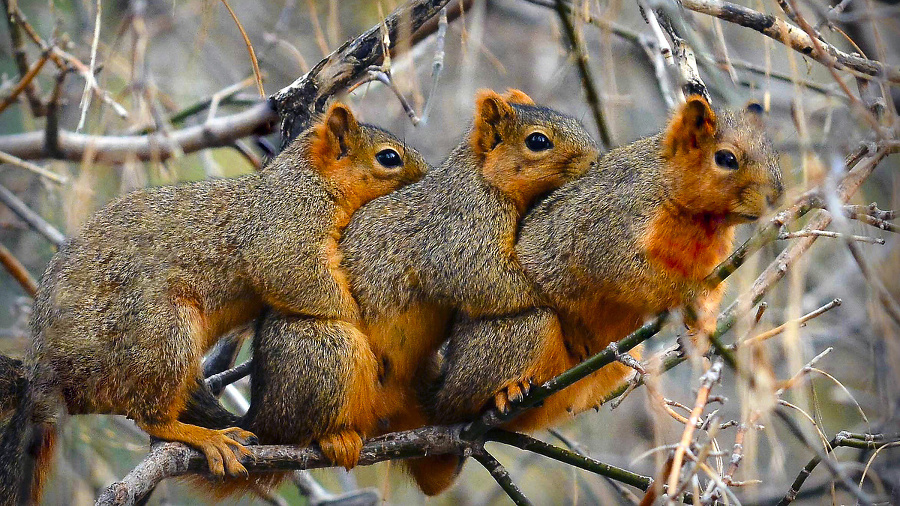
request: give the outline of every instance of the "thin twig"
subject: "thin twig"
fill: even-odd
[[[595,87],[595,82],[589,67],[583,42],[576,32],[569,10],[563,0],[555,0],[557,13],[568,41],[574,54],[575,59],[581,78],[583,88],[600,136],[601,148],[608,149],[614,146],[604,115],[601,98]]]
[[[446,7],[441,10],[436,41],[436,45],[432,67],[432,79],[431,86],[428,97],[426,100],[421,120],[422,125],[426,124],[434,103],[439,81],[444,65],[444,60],[445,54],[444,49],[447,29],[448,25],[447,10]]]
[[[64,184],[68,182],[67,178],[54,173],[32,163],[1,151],[0,152],[0,163],[8,164],[23,168],[37,174],[42,177],[59,184]]]
[[[676,494],[680,489],[678,485],[682,462],[688,449],[701,414],[705,407],[713,385],[717,383],[719,379],[723,365],[723,361],[716,361],[701,378],[701,386],[698,392],[696,402],[684,431],[680,442],[676,449],[667,483],[667,490],[672,494]]]
[[[788,328],[792,326],[799,326],[812,319],[817,317],[826,312],[836,307],[840,306],[842,302],[840,298],[836,298],[817,309],[797,319],[787,322],[779,326],[738,343],[741,346],[757,344],[776,336],[782,333]]]
[[[795,232],[788,232],[780,234],[777,238],[779,240],[786,240],[804,237],[815,236],[843,239],[849,241],[862,242],[885,245],[885,239],[867,236],[841,234],[837,232],[822,230],[803,230]]]
[[[88,71],[83,74],[86,82],[80,105],[81,109],[81,113],[76,132],[80,132],[83,128],[86,120],[87,111],[90,105],[91,98],[93,89],[96,85],[95,75],[96,63],[96,56],[99,39],[101,18],[102,11],[101,0],[96,0],[96,8],[94,32],[91,47],[90,63]]]
[[[9,31],[13,53],[13,57],[19,72],[21,78],[24,78],[32,67],[28,63],[22,32],[27,24],[21,16],[15,1],[6,0],[2,0],[2,4]],[[36,81],[32,79],[27,82],[23,91],[28,101],[29,106],[34,116],[38,117],[44,115],[45,109],[40,97],[40,91]]]
[[[65,241],[65,236],[36,213],[4,186],[0,185],[0,201],[8,207],[32,228],[37,231],[57,247],[60,247]]]
[[[527,506],[532,504],[518,487],[511,479],[507,470],[491,455],[483,448],[478,451],[473,451],[473,458],[480,463],[491,475],[500,486],[517,506]]]
[[[49,59],[49,53],[45,52],[28,70],[9,94],[0,101],[0,114],[11,104],[15,102],[20,93],[28,89],[34,79]]]
[[[0,262],[29,296],[34,297],[38,287],[37,283],[28,271],[14,255],[4,246],[0,243]]]
[[[827,454],[831,452],[833,448],[826,447],[824,451],[818,445],[808,441],[806,435],[793,419],[786,414],[783,409],[776,409],[774,412],[785,424],[789,428],[790,432],[808,448],[815,452],[820,462],[824,462],[830,473],[837,479],[843,483],[847,490],[855,495],[859,503],[871,505],[873,500],[864,492],[853,484],[845,474],[837,466],[834,462],[827,458]],[[779,503],[779,506],[790,503],[793,499],[786,498]],[[788,495],[792,494],[789,490]],[[802,479],[800,483],[802,486]]]
[[[236,14],[232,9],[226,0],[221,0],[223,4],[233,19],[241,34],[247,48],[251,62],[259,94],[261,98],[265,98],[266,96],[263,86],[262,77],[256,55],[252,44],[246,32]]]
[[[560,448],[523,434],[496,429],[491,429],[485,436],[486,440],[497,442],[535,453],[585,470],[638,488],[645,491],[651,486],[653,481],[650,477],[637,474],[621,468],[603,463],[584,455]]]

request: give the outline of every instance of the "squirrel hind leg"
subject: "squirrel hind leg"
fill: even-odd
[[[356,466],[359,460],[363,444],[363,440],[358,431],[348,429],[340,431],[333,432],[319,438],[318,443],[322,451],[329,460],[333,463],[341,466],[348,470]]]
[[[200,451],[206,457],[211,474],[220,478],[224,477],[226,473],[231,476],[248,476],[248,470],[240,463],[241,458],[250,456],[250,451],[243,445],[255,442],[256,438],[252,433],[236,427],[218,430],[204,428],[184,423],[176,420],[159,423],[136,422],[139,427],[153,437],[164,440],[184,443]]]

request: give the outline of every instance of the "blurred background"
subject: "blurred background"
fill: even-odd
[[[121,135],[157,129],[169,131],[204,122],[210,109],[184,114],[194,103],[228,90],[215,115],[240,111],[259,100],[245,42],[223,3],[217,0],[18,0],[18,7],[37,32],[86,63],[90,61],[97,5],[101,5],[96,80],[108,99],[94,96],[81,129],[86,134]],[[551,2],[516,0],[465,1],[465,13],[450,23],[445,38],[445,61],[436,89],[430,83],[437,39],[432,36],[392,59],[393,82],[420,115],[429,100],[428,122],[414,126],[390,89],[380,83],[365,84],[345,97],[362,119],[390,130],[421,151],[428,161],[438,165],[460,139],[469,121],[474,93],[480,88],[520,88],[540,103],[575,116],[597,134],[579,74]],[[900,328],[889,318],[842,240],[822,237],[765,298],[768,307],[757,330],[769,329],[840,297],[842,305],[767,342],[763,358],[773,379],[790,379],[810,358],[833,346],[802,385],[792,388],[784,398],[807,412],[828,440],[840,431],[900,434]],[[704,48],[696,48],[702,75],[717,107],[740,107],[752,99],[765,105],[786,180],[786,204],[827,180],[833,164],[862,143],[875,140],[871,124],[848,106],[849,100],[825,67],[752,30],[691,12],[687,17]],[[0,183],[66,235],[75,233],[86,217],[115,197],[136,188],[216,177],[232,177],[255,170],[248,157],[228,147],[200,151],[161,162],[96,163],[32,160],[42,168],[69,179],[62,185],[12,164],[0,165]],[[576,0],[576,12],[591,14],[598,22],[576,21],[615,146],[658,131],[669,113],[649,57],[639,41],[654,39],[635,1]],[[400,1],[260,0],[230,3],[256,51],[267,95],[288,85],[331,51],[376,24]],[[93,416],[72,417],[64,424],[57,465],[45,499],[47,504],[89,504],[107,484],[124,476],[148,451],[148,438],[123,417]],[[580,414],[558,430],[595,459],[653,477],[666,455],[664,446],[677,443],[685,426],[658,410],[644,388],[630,394],[618,408]],[[482,467],[470,462],[452,491],[427,501],[395,465],[384,463],[347,472],[333,468],[311,472],[331,493],[373,487],[388,504],[505,504],[510,501]],[[734,490],[744,504],[776,503],[812,455],[777,419],[763,417],[764,429],[747,432],[745,457],[735,478],[749,483]],[[609,481],[540,456],[497,445],[491,449],[535,504],[629,504]],[[900,65],[900,8],[895,1],[845,0],[846,8],[823,33],[837,48]],[[27,345],[30,298],[5,270],[0,270],[0,353],[22,358]],[[37,279],[56,248],[0,203],[0,241]],[[895,301],[900,298],[900,236],[852,222],[850,232],[885,239],[885,244],[857,244]],[[900,207],[900,157],[894,155],[882,162],[852,202],[891,210]],[[874,457],[865,479],[865,490],[900,500],[900,449],[887,448]],[[657,378],[660,394],[692,407],[701,373],[687,363]],[[718,409],[722,421],[744,419],[755,401],[729,370],[713,393],[728,398]],[[81,118],[82,75],[70,73],[60,87],[59,127],[75,131]],[[790,241],[779,241],[760,252],[730,278],[726,303],[747,289],[759,273]],[[831,475],[820,465],[804,486],[800,504],[851,503],[853,496],[831,487]],[[47,123],[20,99],[0,113],[0,136],[44,129]],[[0,23],[0,97],[7,96],[20,79],[7,23]],[[168,480],[158,487],[149,504],[205,503],[189,484]],[[842,448],[834,453],[857,483],[873,452]],[[683,328],[677,320],[647,344],[646,356],[671,345]],[[736,429],[732,426],[715,435],[721,466],[728,467]],[[34,81],[45,96],[56,88],[57,70],[49,63]],[[305,504],[295,485],[287,483],[271,501]],[[739,1],[748,7],[784,18],[774,0]],[[811,20],[833,6],[822,0],[799,2]],[[277,133],[245,146],[260,158],[259,142],[280,145]],[[27,41],[24,46],[31,63],[41,57],[41,49]],[[885,119],[897,128],[895,105],[887,101]],[[852,75],[840,73],[853,95],[858,91]],[[810,421],[800,416],[795,419],[815,438]],[[564,444],[546,432],[535,436],[555,444]],[[260,497],[247,497],[240,503],[263,503]],[[754,227],[744,226],[739,239],[748,237]],[[236,385],[247,393],[246,379]]]

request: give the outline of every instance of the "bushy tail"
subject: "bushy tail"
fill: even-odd
[[[33,504],[39,501],[43,484],[48,474],[53,453],[53,447],[56,437],[56,429],[54,424],[49,422],[34,424],[34,415],[35,401],[27,380],[24,376],[21,363],[3,356],[0,360],[0,383],[3,387],[0,405],[14,407],[14,411],[5,426],[0,441],[0,504],[7,505]]]
[[[429,496],[434,496],[441,493],[453,484],[460,472],[465,461],[463,457],[455,455],[435,455],[426,457],[411,459],[404,462],[407,469],[423,493]]]
[[[264,497],[268,492],[276,490],[281,483],[290,476],[291,471],[281,471],[268,473],[254,473],[246,478],[239,478],[227,477],[222,481],[213,481],[201,475],[186,475],[183,479],[199,489],[206,490],[219,501],[223,501],[227,499],[235,499],[252,492],[261,492]]]

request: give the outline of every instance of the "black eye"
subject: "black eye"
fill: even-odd
[[[525,140],[525,144],[528,149],[535,152],[547,150],[552,148],[553,144],[547,136],[539,132],[534,132],[527,136]]]
[[[387,168],[394,168],[402,165],[402,159],[398,152],[389,148],[379,152],[375,155],[375,159],[383,166]]]
[[[736,157],[731,151],[727,150],[720,150],[715,153],[715,163],[721,167],[731,170],[736,170],[739,168],[738,161]]]

